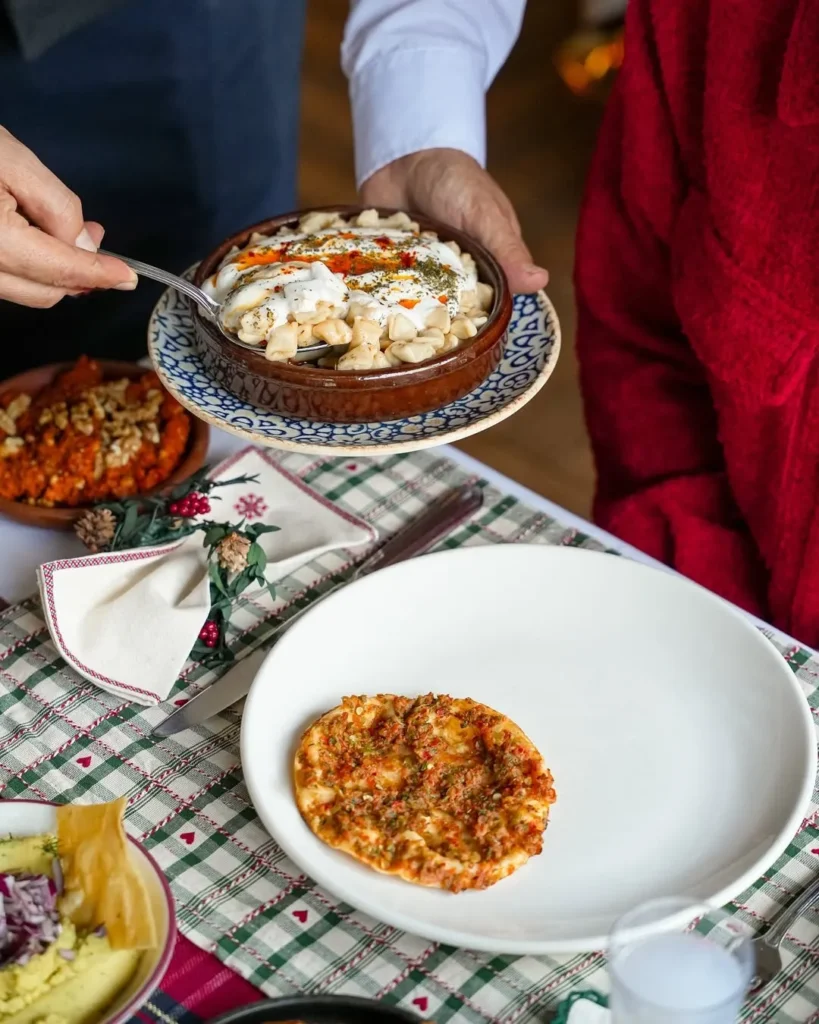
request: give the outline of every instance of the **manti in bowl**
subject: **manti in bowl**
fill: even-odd
[[[422,231],[434,231],[441,242],[451,241],[474,258],[479,282],[492,287],[491,305],[486,311],[486,321],[474,335],[456,348],[420,362],[359,371],[334,369],[305,363],[271,360],[265,357],[265,346],[254,347],[231,340],[194,308],[193,313],[197,347],[208,372],[225,388],[243,400],[274,412],[316,421],[343,422],[385,422],[439,409],[473,391],[497,368],[502,354],[512,310],[512,298],[504,273],[496,260],[483,246],[462,232],[422,215],[409,214]],[[200,286],[213,277],[232,250],[245,248],[259,236],[271,236],[284,227],[296,229],[302,218],[317,211],[298,211],[260,222],[230,236],[198,265],[194,280]],[[363,207],[334,205],[321,208],[349,219],[363,213]],[[402,212],[383,208],[376,211],[383,219]]]

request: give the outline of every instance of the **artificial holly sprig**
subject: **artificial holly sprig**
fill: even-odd
[[[192,658],[208,666],[232,660],[233,654],[226,642],[226,626],[233,603],[251,584],[256,583],[267,588],[273,598],[276,594],[275,585],[267,582],[265,575],[266,554],[257,540],[260,535],[278,531],[278,526],[258,524],[245,527],[243,522],[237,525],[213,523],[201,524],[204,531],[203,545],[208,551],[208,566],[211,594],[211,609],[207,620],[191,653]]]
[[[258,482],[258,476],[242,476],[222,481],[209,479],[209,467],[205,467],[168,492],[160,495],[125,499],[101,503],[88,510],[75,524],[75,531],[80,539],[92,552],[111,551],[172,543],[201,529],[203,523],[195,518],[211,512],[211,500],[221,500],[211,492],[220,487]]]

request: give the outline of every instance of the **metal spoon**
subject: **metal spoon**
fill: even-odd
[[[223,335],[234,344],[258,352],[260,348],[244,343],[224,329],[220,321],[221,305],[200,288],[186,279],[143,262],[99,248],[99,253],[121,260],[138,274],[169,286],[191,299],[198,305],[203,315],[216,326]],[[322,342],[300,348],[290,362],[312,361],[327,355],[340,355],[347,350],[347,345],[333,346]]]

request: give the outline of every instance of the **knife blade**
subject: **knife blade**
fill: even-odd
[[[419,516],[410,522],[360,563],[347,579],[340,581],[280,624],[259,642],[259,646],[246,655],[222,677],[155,726],[151,731],[151,735],[168,736],[201,723],[229,707],[246,695],[269,648],[295,622],[324,598],[372,572],[406,560],[426,550],[449,533],[460,523],[480,509],[483,503],[483,492],[477,484],[467,484],[451,490],[434,502]]]

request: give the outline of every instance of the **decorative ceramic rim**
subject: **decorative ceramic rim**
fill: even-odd
[[[270,438],[251,429],[239,427],[215,417],[185,396],[166,373],[155,353],[157,346],[151,335],[160,333],[154,330],[159,304],[165,300],[169,288],[161,297],[153,311],[147,329],[149,352],[153,366],[163,385],[184,408],[213,427],[252,441],[256,445],[309,455],[333,456],[352,455],[365,457],[405,453],[452,443],[490,428],[508,418],[533,399],[552,375],[561,351],[561,333],[560,322],[553,305],[543,289],[536,293],[543,305],[547,321],[552,325],[553,335],[551,349],[541,370],[529,386],[502,407],[466,425],[423,438],[410,438],[401,441],[357,446],[330,445],[321,443],[311,444],[280,438]],[[192,267],[184,276],[190,276]],[[271,412],[270,417],[279,416]]]
[[[168,930],[163,950],[155,967],[144,983],[127,1004],[116,1016],[103,1018],[102,1024],[127,1024],[158,987],[167,970],[171,960],[176,940],[177,923],[174,899],[168,881],[151,853],[128,834],[127,840],[146,858],[159,881],[166,902],[168,917]],[[24,804],[55,807],[62,805],[55,801],[9,798],[1,802],[12,804]]]

